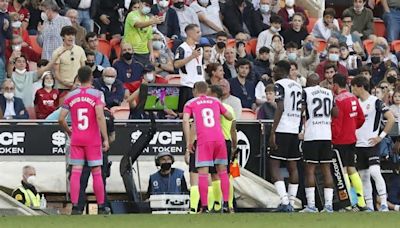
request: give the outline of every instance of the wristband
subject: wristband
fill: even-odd
[[[382,131],[380,135],[378,136],[383,139],[384,138],[387,136],[387,133],[383,131]]]

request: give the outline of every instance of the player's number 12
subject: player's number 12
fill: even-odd
[[[78,120],[78,126],[79,130],[86,130],[88,128],[89,122],[88,116],[86,115],[88,111],[88,109],[86,108],[81,108],[77,110]]]

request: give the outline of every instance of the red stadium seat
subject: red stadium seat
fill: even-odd
[[[111,112],[112,112],[115,119],[120,120],[125,120],[129,119],[130,110],[129,107],[123,106],[116,106],[111,108]]]
[[[327,43],[324,39],[316,38],[315,41],[318,45],[318,49],[317,47],[318,52],[323,52],[325,50]]]
[[[120,57],[121,49],[120,45],[121,41],[122,40],[118,38],[114,38],[110,40],[110,45],[112,50],[113,48],[116,54],[117,59],[118,58]]]
[[[227,47],[235,47],[236,43],[235,39],[228,39],[227,43]]]
[[[244,120],[256,120],[257,118],[256,112],[251,109],[245,108],[242,109],[241,118],[239,119]]]
[[[30,35],[29,37],[31,44],[32,49],[37,53],[40,54],[42,53],[42,49],[38,44],[36,40],[36,37],[38,36],[34,35]]]
[[[252,54],[254,57],[256,54],[256,50],[257,40],[258,39],[254,38],[252,39],[247,43],[246,47],[246,51],[248,54]]]
[[[375,19],[374,22],[374,34],[380,37],[385,37],[386,31],[385,25],[383,21],[384,20],[379,19]]]
[[[174,42],[175,41],[171,39],[167,41],[167,46],[171,51],[173,48]]]
[[[107,57],[110,58],[111,51],[111,47],[110,42],[104,39],[100,39],[99,37],[99,41],[98,50]]]
[[[392,41],[391,45],[392,47],[392,51],[393,49],[395,53],[400,52],[400,40],[394,40],[396,41]]]
[[[314,18],[310,17],[308,18],[309,20],[309,24],[307,26],[307,30],[310,34],[311,33],[313,28],[315,24],[318,19],[319,18]]]
[[[36,114],[35,108],[33,107],[27,107],[26,109],[28,113],[29,117],[29,119],[37,119]]]
[[[363,43],[364,47],[368,54],[370,54],[374,45],[374,41],[372,40],[366,39],[368,40],[364,40]]]
[[[180,80],[181,78],[179,74],[171,74],[167,76],[166,79],[168,80],[168,84],[175,84],[179,85],[180,84]]]

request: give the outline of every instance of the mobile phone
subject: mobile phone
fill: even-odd
[[[199,49],[201,46],[198,44],[195,45],[195,50]]]

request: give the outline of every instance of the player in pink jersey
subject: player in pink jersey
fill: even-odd
[[[90,87],[93,79],[91,68],[84,66],[79,69],[78,74],[78,78],[82,86],[70,92],[65,98],[59,118],[59,124],[71,138],[70,155],[70,163],[72,167],[70,182],[70,187],[71,201],[73,205],[72,214],[79,214],[77,205],[79,196],[80,186],[80,181],[83,165],[87,162],[91,169],[93,180],[93,188],[98,205],[98,214],[110,214],[110,209],[104,206],[104,185],[101,172],[102,158],[102,143],[103,145],[103,150],[107,151],[109,147],[106,125],[104,114],[104,104],[101,100],[102,92]],[[70,113],[71,119],[72,130],[69,128],[65,118],[68,113]]]
[[[193,116],[196,128],[197,140],[196,159],[195,163],[198,170],[199,182],[199,189],[202,208],[202,212],[207,211],[208,201],[208,181],[209,167],[214,166],[215,165],[221,181],[221,188],[224,202],[223,209],[224,212],[229,212],[228,202],[229,198],[229,180],[226,167],[228,163],[227,152],[224,138],[220,122],[220,116],[223,115],[226,119],[231,120],[233,119],[232,114],[228,112],[219,100],[215,98],[206,96],[208,85],[204,82],[197,82],[194,86],[193,93],[195,97],[185,104],[183,118],[183,129],[187,146],[186,148],[190,151],[192,147],[190,144],[190,125],[189,120],[191,116]]]

